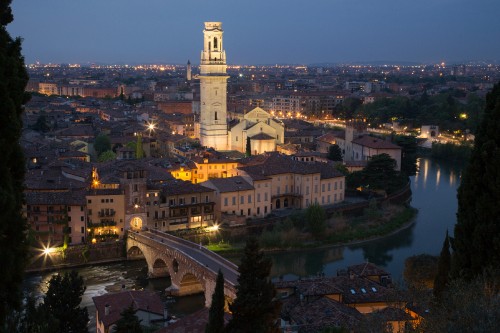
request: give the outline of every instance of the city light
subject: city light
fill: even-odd
[[[44,255],[49,255],[55,251],[55,248],[53,248],[49,246],[45,247],[45,245],[43,250],[44,251],[42,251]]]

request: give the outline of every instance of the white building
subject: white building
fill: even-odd
[[[235,120],[229,132],[229,137],[230,149],[242,152],[246,152],[246,146],[247,138],[250,138],[251,153],[255,155],[276,150],[276,144],[284,144],[284,126],[282,122],[275,119],[267,112],[261,108],[257,107],[244,115],[242,119]]]
[[[229,76],[226,73],[226,56],[223,47],[223,32],[221,22],[205,22],[204,37],[204,47],[201,53],[200,73],[199,77],[200,81],[200,141],[203,146],[212,147],[217,150],[228,150],[227,116],[227,104],[226,100],[227,92],[227,80]]]

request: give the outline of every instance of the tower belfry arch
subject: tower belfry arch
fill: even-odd
[[[229,76],[227,74],[226,55],[223,46],[223,31],[221,22],[205,22],[204,37],[204,47],[201,52],[200,73],[199,77],[200,81],[200,138],[202,146],[212,147],[218,150],[228,150],[227,111],[227,80]]]

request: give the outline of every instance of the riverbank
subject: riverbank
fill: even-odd
[[[340,216],[330,218],[327,222],[328,226],[323,238],[315,241],[308,232],[302,232],[295,229],[280,226],[276,226],[277,230],[264,231],[259,237],[263,252],[273,253],[320,249],[355,245],[382,239],[393,235],[412,226],[415,222],[418,210],[409,206],[389,206],[383,210],[373,211],[369,211],[362,216],[348,218]],[[232,244],[229,242],[222,242],[214,244],[208,244],[206,248],[223,256],[233,257],[242,253],[244,246],[243,242]]]

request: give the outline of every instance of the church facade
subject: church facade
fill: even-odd
[[[236,119],[232,121],[229,131],[229,137],[230,149],[246,152],[247,138],[250,139],[251,154],[254,155],[277,150],[275,145],[284,143],[284,124],[275,119],[266,111],[258,107],[246,113],[241,119]]]

